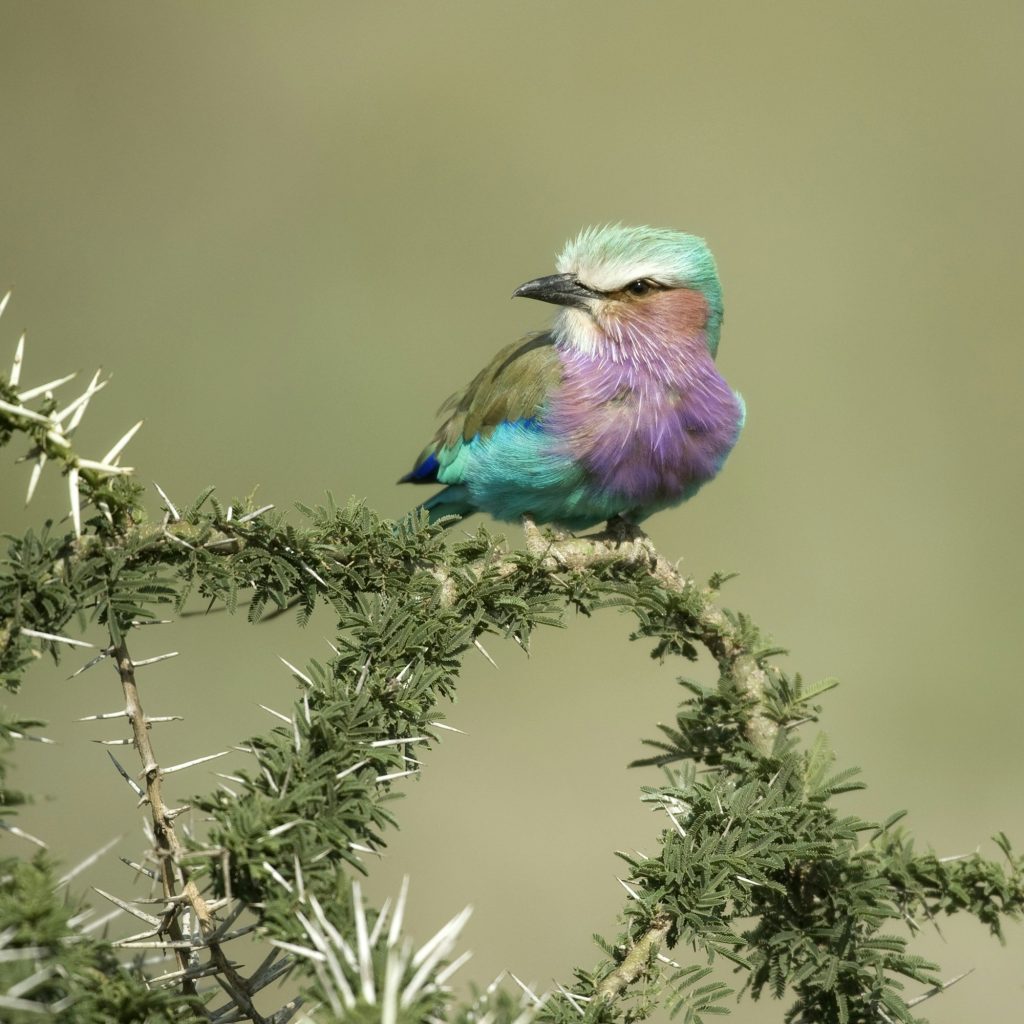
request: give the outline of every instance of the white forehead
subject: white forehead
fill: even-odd
[[[679,287],[699,283],[709,271],[714,275],[714,263],[704,241],[694,236],[671,230],[616,225],[598,228],[589,228],[565,246],[557,261],[558,272],[575,274],[584,285],[599,291],[615,291],[640,278],[648,278],[670,287]]]

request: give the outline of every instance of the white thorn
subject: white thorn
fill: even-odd
[[[100,370],[97,370],[83,395],[73,402],[61,413],[53,418],[60,422],[74,406],[74,414],[65,429],[68,434],[74,431],[80,423],[91,399],[99,390],[106,386],[107,381],[99,382]]]
[[[139,421],[124,434],[106,454],[100,461],[104,463],[109,463],[115,459],[136,433],[142,426],[144,421]]]
[[[93,644],[80,640],[74,639],[60,635],[35,630],[24,627],[20,627],[20,633],[28,636],[52,641],[65,643],[73,646],[93,648]]]
[[[412,966],[418,966],[429,963],[443,955],[444,949],[450,949],[467,921],[472,914],[472,906],[467,906],[444,925],[430,938],[424,944],[412,959]]]
[[[538,1007],[542,1005],[541,999],[520,979],[513,973],[509,970],[508,974],[512,979],[534,1003]]]
[[[25,504],[28,505],[31,501],[39,481],[41,477],[41,473],[47,460],[47,456],[45,452],[41,452],[31,472],[30,479],[27,491]]]
[[[391,901],[389,896],[385,900],[378,914],[368,940],[371,947],[376,945],[386,923],[390,909]],[[316,898],[311,896],[311,900]],[[322,909],[320,913],[322,917]],[[319,902],[316,906],[319,907]]]
[[[68,474],[71,511],[76,536],[80,537],[82,532],[80,498],[78,483],[79,483],[79,470],[76,465],[70,469]]]
[[[372,953],[369,946],[365,912],[359,881],[354,879],[352,883],[353,905],[355,920],[359,971],[361,982],[361,989],[363,996],[371,1005],[376,1001],[373,971]]]
[[[18,394],[19,401],[23,403],[54,389],[68,382],[77,376],[77,371],[70,374],[46,383],[26,390]],[[52,417],[59,422],[58,417]]]
[[[20,380],[20,376],[24,352],[25,340],[25,334],[23,333],[18,341],[10,375],[9,383],[12,388],[17,386]],[[1,315],[11,294],[9,291],[0,304],[0,313]]]
[[[387,945],[389,949],[393,949],[397,946],[400,936],[408,893],[410,878],[405,874],[402,881],[398,898],[396,902],[387,939]]]
[[[323,578],[304,562],[300,562],[301,568],[319,583],[326,588],[330,586]]]
[[[467,962],[471,959],[473,954],[471,950],[467,950],[435,975],[435,979],[438,985],[442,985]]]
[[[305,824],[305,819],[300,818],[283,824],[270,829],[266,832],[267,837],[275,837],[283,834],[289,831],[293,828],[301,824]]]
[[[108,755],[113,763],[118,772],[133,791],[140,798],[144,798],[144,792],[140,785],[131,777],[112,753],[108,750]]]
[[[368,764],[368,760],[361,760],[350,767],[337,773],[335,777],[336,780],[340,780],[358,770]]]
[[[254,519],[275,507],[273,504],[268,504],[237,519],[236,523],[241,524],[250,521]]]
[[[581,1016],[585,1016],[585,1010],[576,1001],[576,997],[566,989],[566,988],[556,981],[556,985],[562,995],[579,1014]]]
[[[292,943],[274,939],[268,940],[272,946],[294,954],[308,958],[321,963],[326,962],[327,957],[318,951]]]
[[[288,661],[282,657],[279,656],[279,660],[287,667],[291,670],[292,673],[303,682],[312,687],[314,686],[312,679],[298,669]]]
[[[109,656],[114,652],[109,648],[102,651],[88,662],[73,673],[69,678],[74,678],[89,669],[93,667],[105,658]]]
[[[118,466],[107,462],[78,457],[76,461],[79,467],[88,469],[108,475],[131,475],[134,471],[133,467]]]
[[[161,769],[161,774],[166,775],[221,757],[229,751],[222,751],[217,753],[201,757],[165,768]]]
[[[921,1003],[944,991],[974,972],[975,968],[971,968],[946,982],[942,982],[929,990],[922,995],[907,1001],[907,1005],[912,1007]]]
[[[17,837],[21,838],[34,844],[43,849],[47,849],[48,845],[45,841],[15,826],[0,821],[0,830],[4,830]]]
[[[257,704],[260,708],[271,714],[287,724],[292,725],[292,719],[282,713],[262,704]]]
[[[267,860],[261,864],[271,877],[289,893],[293,892],[293,887]]]
[[[167,506],[167,509],[175,522],[180,521],[181,517],[176,507],[158,483],[154,482],[154,486]]]
[[[414,737],[373,741],[369,745],[371,748],[378,748],[396,745],[411,744],[421,742],[425,742],[427,738],[422,736],[416,736]]]
[[[49,424],[50,420],[47,417],[19,405],[15,405],[2,400],[0,400],[0,411],[4,411],[10,414],[24,418],[34,422]]]
[[[189,550],[196,551],[195,547],[185,540],[176,536],[165,528],[162,532],[165,537],[170,540],[183,546]]]
[[[161,923],[161,918],[149,914],[133,906],[127,901],[122,900],[103,890],[94,886],[94,891],[127,913],[148,924],[153,927],[159,927]]]
[[[497,669],[498,665],[493,658],[478,639],[474,639],[473,643],[477,649],[493,667]]]
[[[43,736],[27,734],[22,733],[13,729],[8,729],[7,734],[10,738],[52,745],[57,744],[57,741]]]
[[[412,770],[385,774],[377,776],[375,781],[378,783],[389,781],[417,774],[419,773],[419,769],[414,769]]]
[[[403,956],[390,949],[385,966],[385,977],[381,999],[381,1024],[397,1024],[398,1016],[398,990],[405,967],[405,960]]]
[[[154,664],[179,656],[179,652],[175,651],[137,661],[133,661],[133,667],[138,668]]]
[[[639,899],[638,893],[622,879],[616,879],[632,899],[637,900]]]

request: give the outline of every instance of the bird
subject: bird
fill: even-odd
[[[499,521],[531,521],[576,533],[606,521],[637,525],[652,514],[686,501],[718,474],[738,439],[747,415],[744,400],[723,378],[715,364],[723,316],[722,292],[714,258],[703,238],[672,229],[616,224],[585,229],[567,243],[556,260],[557,273],[527,281],[512,293],[559,306],[551,327],[502,348],[465,388],[440,408],[441,426],[399,483],[446,485],[417,508],[426,510],[431,521],[483,511]]]

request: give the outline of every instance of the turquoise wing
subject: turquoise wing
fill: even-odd
[[[536,426],[551,393],[562,381],[562,364],[549,334],[540,334],[504,347],[463,391],[454,395],[442,406],[440,413],[448,414],[433,438],[417,459],[412,470],[398,482],[461,484],[467,448],[479,439],[488,439],[497,431],[530,429]]]

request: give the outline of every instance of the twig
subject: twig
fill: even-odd
[[[685,577],[657,551],[647,535],[637,527],[619,520],[610,522],[606,531],[582,537],[567,535],[546,536],[527,515],[523,521],[528,551],[547,568],[580,572],[611,564],[642,570],[668,590],[698,595],[700,607],[691,624],[698,638],[715,658],[724,675],[742,693],[750,699],[752,708],[745,724],[746,738],[762,756],[770,755],[779,731],[778,725],[764,713],[763,698],[767,681],[765,672],[756,659],[744,646],[737,629],[722,609],[713,602],[710,589],[699,590],[693,580]]]
[[[181,865],[184,851],[174,825],[174,820],[162,796],[162,773],[151,744],[147,720],[141,703],[133,665],[124,640],[115,645],[115,661],[121,681],[136,748],[142,761],[146,793],[150,806],[163,895],[170,900],[183,892],[205,938],[215,933],[218,926],[204,897]],[[219,972],[218,977],[239,1007],[254,1024],[267,1024],[266,1018],[257,1011],[251,1000],[246,983],[224,953],[220,941],[209,941],[206,945]],[[161,930],[169,935],[182,977],[182,990],[188,996],[197,997],[195,973],[191,961],[196,952],[181,927],[179,905],[176,901]],[[209,1020],[211,1015],[196,998],[196,1008]]]
[[[596,989],[596,996],[601,999],[612,1001],[620,996],[625,989],[645,974],[665,940],[673,924],[673,918],[668,914],[662,913],[655,916],[650,925],[619,965],[602,980]]]

